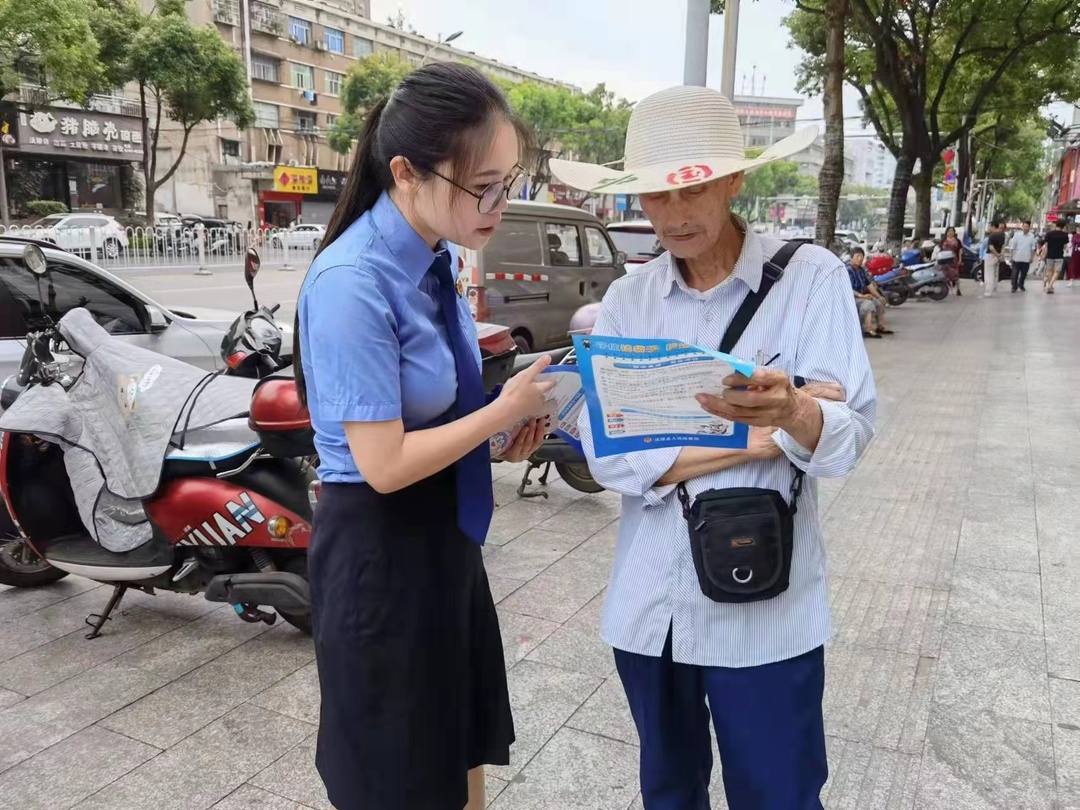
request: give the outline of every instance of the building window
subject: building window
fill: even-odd
[[[257,101],[253,103],[255,115],[255,125],[258,128],[271,129],[277,129],[280,125],[280,120],[279,109],[277,105]]]
[[[326,50],[333,53],[344,54],[344,32],[333,28],[324,28],[324,34],[323,43]]]
[[[371,40],[359,37],[354,37],[353,40],[354,44],[353,51],[353,55],[358,58],[370,55],[374,52],[374,45]]]
[[[312,27],[309,21],[293,17],[289,17],[289,36],[298,43],[304,45],[311,45],[312,41]]]
[[[291,73],[292,85],[297,88],[303,90],[314,90],[314,68],[311,66],[291,63]]]
[[[328,130],[335,125],[340,116],[333,114],[326,114],[326,124]]]
[[[283,145],[280,134],[276,128],[262,129],[264,150],[261,155],[266,162],[277,164],[283,162]]]
[[[403,53],[405,59],[414,66],[419,67],[423,62],[423,57],[418,54],[407,52]]]
[[[240,141],[231,139],[220,139],[222,156],[225,162],[229,162],[229,158],[239,160],[241,153],[241,146]]]
[[[326,71],[326,93],[333,95],[340,95],[341,91],[344,74],[334,72],[330,71]]]
[[[304,111],[294,110],[293,114],[294,130],[299,133],[314,133],[316,128],[316,114]]]
[[[279,74],[278,61],[270,57],[259,55],[252,55],[252,79],[275,83],[279,83]]]

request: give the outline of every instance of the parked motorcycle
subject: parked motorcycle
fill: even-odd
[[[604,488],[593,478],[584,455],[560,437],[552,435],[545,439],[544,443],[530,458],[517,492],[522,498],[549,497],[545,490],[528,491],[533,471],[544,468],[537,482],[546,486],[553,465],[563,481],[574,490],[588,494],[600,493]],[[515,361],[513,374],[523,371],[544,355],[550,356],[552,365],[576,365],[576,355],[572,346],[552,351],[519,356]],[[599,304],[594,303],[578,308],[571,320],[569,334],[590,334],[599,314]]]
[[[257,306],[241,316],[222,348],[243,346],[259,358],[249,366],[265,372],[261,381],[204,371],[111,338],[86,309],[74,309],[54,323],[44,306],[27,318],[33,325],[17,377],[4,381],[0,398],[5,409],[0,421],[0,493],[21,535],[0,547],[0,584],[27,588],[52,582],[72,573],[114,586],[104,612],[86,618],[94,639],[130,588],[153,594],[156,589],[203,595],[210,601],[229,602],[243,621],[273,623],[277,614],[307,633],[311,629],[306,555],[312,512],[318,493],[310,424],[290,380],[275,377],[281,359],[275,357],[273,311]],[[43,253],[28,244],[24,261],[39,283],[48,271]],[[250,254],[244,271],[252,289],[259,258]],[[236,370],[249,367],[243,360],[229,365]]]
[[[906,286],[908,297],[926,297],[936,301],[943,300],[948,296],[949,288],[948,278],[943,268],[951,264],[954,256],[950,251],[942,251],[935,262],[911,265],[906,268],[910,271],[907,275],[901,277],[900,281]]]

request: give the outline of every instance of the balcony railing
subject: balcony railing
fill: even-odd
[[[90,97],[85,105],[85,109],[110,114],[141,117],[141,108],[138,100],[114,95],[95,94]],[[36,85],[24,84],[19,87],[19,103],[33,107],[41,107],[48,106],[67,109],[84,109],[84,106],[78,103],[52,97],[48,90]]]
[[[279,8],[257,1],[251,3],[251,21],[253,30],[281,37],[285,30],[285,20],[283,12]]]

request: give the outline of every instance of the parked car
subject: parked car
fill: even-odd
[[[92,262],[45,242],[4,235],[0,240],[0,380],[17,373],[23,353],[26,333],[45,315],[39,303],[35,277],[22,262],[26,242],[36,242],[45,252],[48,270],[44,282],[47,315],[57,321],[72,308],[85,306],[108,331],[144,348],[176,358],[208,370],[224,368],[218,353],[221,343],[237,313],[232,311],[185,307],[167,308]],[[285,345],[292,346],[291,328],[283,326],[288,332]]]
[[[296,224],[286,230],[275,233],[271,236],[270,241],[271,246],[279,249],[285,246],[292,248],[317,250],[322,243],[326,230],[325,226],[320,224]]]
[[[651,222],[647,220],[634,220],[607,224],[607,230],[616,247],[627,255],[627,265],[633,265],[644,264],[662,253],[663,249],[658,240]]]
[[[116,259],[128,246],[128,236],[125,228],[112,216],[95,213],[71,213],[49,215],[33,223],[24,232],[26,236],[56,245],[70,252],[93,254],[90,258]]]
[[[239,253],[246,249],[245,238],[245,233],[240,223],[220,218],[206,217],[195,215],[183,215],[181,219],[185,230],[189,230],[193,233],[198,232],[200,225],[203,230],[203,239],[206,252],[210,254],[234,254]]]
[[[475,319],[507,325],[520,351],[526,353],[569,345],[567,325],[576,310],[585,304],[600,301],[612,282],[624,274],[626,256],[616,248],[600,220],[588,212],[574,207],[525,201],[511,201],[500,226],[482,252],[462,248],[459,255],[459,275]]]

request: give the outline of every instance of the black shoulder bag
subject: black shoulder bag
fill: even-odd
[[[716,602],[737,603],[766,600],[781,594],[788,588],[793,549],[793,523],[805,473],[792,465],[795,473],[791,488],[791,506],[779,491],[761,488],[710,489],[698,495],[692,503],[684,482],[677,485],[677,492],[688,526],[693,559],[700,587],[704,595]],[[749,293],[733,317],[721,341],[720,351],[730,353],[773,286],[782,276],[788,262],[799,247],[798,243],[786,243],[763,267],[763,276],[758,290]],[[795,385],[801,387],[806,381],[795,377]]]

